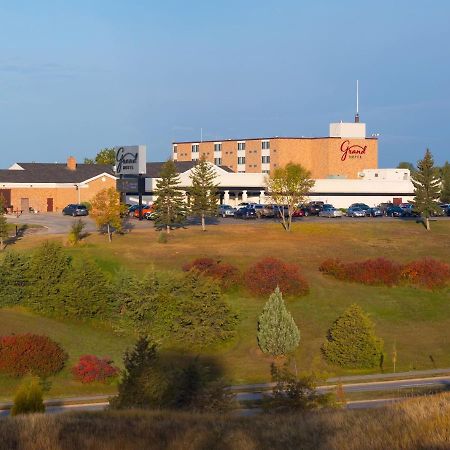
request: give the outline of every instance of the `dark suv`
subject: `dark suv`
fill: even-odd
[[[75,204],[68,204],[62,211],[63,215],[70,215],[74,217],[77,216],[86,216],[88,215],[88,211],[86,206],[85,205]]]
[[[319,215],[319,212],[323,210],[324,202],[320,201],[312,201],[306,205],[306,208],[310,216],[311,215]]]

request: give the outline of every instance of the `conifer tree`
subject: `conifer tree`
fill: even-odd
[[[431,152],[427,149],[424,157],[417,165],[417,171],[412,176],[412,182],[415,188],[414,209],[420,213],[425,219],[425,224],[428,231],[430,230],[429,217],[434,213],[438,213],[442,212],[438,205],[438,200],[440,196],[440,180],[436,170]]]
[[[260,349],[265,353],[275,356],[285,355],[291,352],[298,346],[300,339],[300,332],[291,315],[287,310],[285,306],[281,291],[277,288],[270,296],[259,318],[257,338]]]
[[[157,182],[157,186],[154,194],[158,197],[154,203],[155,213],[154,211],[155,221],[155,226],[166,229],[166,233],[170,233],[170,230],[173,225],[183,222],[186,214],[186,206],[183,192],[179,189],[180,180],[175,164],[172,160],[168,160],[163,166],[160,174],[160,178]]]
[[[202,231],[205,231],[205,217],[217,214],[217,190],[218,186],[215,182],[216,176],[217,176],[212,164],[206,161],[206,159],[203,155],[198,163],[194,168],[190,176],[192,182],[192,186],[189,191],[191,204],[190,207],[192,215],[201,218]]]
[[[5,215],[5,211],[3,203],[3,199],[4,198],[0,197],[0,250],[3,250],[5,247],[4,240],[8,238],[9,235],[8,230],[8,226],[7,221]]]
[[[20,304],[25,297],[25,290],[28,284],[29,272],[29,259],[25,256],[16,252],[8,251],[5,256],[0,266],[0,307]]]
[[[328,333],[328,337],[322,348],[323,353],[327,360],[333,364],[348,368],[371,368],[380,363],[383,345],[382,340],[376,337],[373,323],[358,305],[353,304],[334,322]]]
[[[450,203],[450,163],[446,162],[444,166],[442,168],[442,173],[441,177],[442,181],[442,187],[440,197],[441,202],[446,203]]]

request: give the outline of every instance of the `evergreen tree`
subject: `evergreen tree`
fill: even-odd
[[[165,228],[167,233],[170,233],[171,227],[184,221],[186,213],[186,207],[183,193],[179,188],[180,180],[175,164],[172,160],[168,160],[163,166],[160,174],[160,178],[157,182],[156,191],[153,193],[158,197],[154,203],[155,213],[155,225],[159,228]]]
[[[47,241],[32,254],[30,261],[29,268],[30,279],[27,302],[30,307],[35,310],[47,314],[52,314],[61,308],[61,301],[60,292],[62,283],[67,276],[71,267],[71,260],[59,244]]]
[[[373,323],[358,305],[353,304],[337,319],[329,330],[327,339],[322,348],[323,354],[329,362],[346,368],[372,368],[381,362],[383,344],[381,340],[375,336]]]
[[[9,251],[6,254],[0,266],[0,308],[5,306],[18,305],[25,297],[25,291],[29,283],[29,261],[27,257],[15,252]]]
[[[58,305],[59,313],[73,317],[77,317],[85,319],[94,317],[101,318],[106,318],[112,313],[113,307],[112,303],[113,299],[113,295],[109,283],[104,274],[97,265],[88,260],[83,260],[82,263],[75,264],[68,275],[66,280],[61,287],[61,303]]]
[[[285,355],[291,352],[298,346],[300,339],[300,332],[291,315],[287,310],[285,306],[281,291],[277,288],[270,296],[259,318],[257,338],[259,346],[263,352],[276,356]]]
[[[208,162],[204,156],[203,156],[194,168],[190,176],[192,184],[192,186],[189,191],[190,195],[190,207],[192,215],[201,218],[202,231],[205,231],[205,217],[217,214],[217,205],[218,201],[217,196],[217,191],[218,185],[214,182],[217,176],[212,164]]]
[[[5,247],[4,240],[8,238],[9,236],[8,228],[8,224],[5,216],[5,212],[3,200],[3,197],[0,196],[0,250],[3,250]]]
[[[436,170],[431,152],[427,149],[424,157],[417,165],[417,170],[412,176],[412,182],[415,188],[414,209],[420,213],[425,219],[425,224],[428,231],[430,230],[429,217],[435,213],[438,214],[442,212],[438,205],[438,200],[440,196],[440,181]]]
[[[145,337],[141,337],[137,342],[132,350],[125,353],[124,360],[125,370],[121,381],[118,386],[118,395],[110,400],[110,405],[114,408],[122,409],[126,408],[160,408],[170,404],[169,394],[173,394],[171,387],[171,378],[167,368],[163,367],[160,362],[157,353],[156,344],[152,343]]]
[[[444,166],[442,167],[441,171],[442,187],[440,197],[441,202],[446,203],[450,203],[450,163],[446,162]]]

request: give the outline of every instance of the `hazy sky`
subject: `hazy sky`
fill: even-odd
[[[147,144],[149,161],[163,160],[169,156],[172,140],[199,140],[201,127],[205,139],[271,136],[327,136],[329,121],[352,121],[355,110],[355,80],[360,79],[360,116],[367,125],[368,135],[380,132],[379,153],[380,167],[393,167],[401,160],[418,161],[428,145],[439,164],[450,158],[450,1],[383,0],[373,1],[295,0],[161,1],[80,1],[12,1],[0,0],[0,122],[1,144],[0,168],[6,167],[15,161],[63,162],[70,153],[79,159],[94,155],[101,147],[131,144]]]

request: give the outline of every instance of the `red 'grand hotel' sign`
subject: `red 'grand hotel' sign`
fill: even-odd
[[[341,161],[345,161],[348,157],[349,159],[360,158],[364,155],[366,154],[367,144],[366,146],[354,145],[350,145],[350,141],[348,140],[344,140],[341,145],[340,150],[342,152]]]

